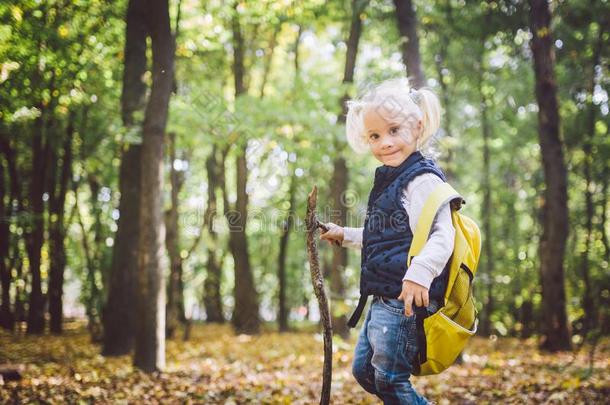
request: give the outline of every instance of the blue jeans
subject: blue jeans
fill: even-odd
[[[357,381],[366,391],[379,397],[386,404],[429,404],[427,400],[416,392],[409,380],[412,370],[411,364],[417,353],[418,349],[415,320],[415,315],[408,316],[404,315],[404,301],[385,297],[374,296],[363,325],[356,345],[352,367],[352,373]],[[431,301],[427,312],[432,313],[436,311],[438,305]]]

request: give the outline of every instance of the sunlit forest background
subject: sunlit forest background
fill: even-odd
[[[437,93],[443,108],[441,128],[433,137],[432,152],[453,186],[467,200],[462,212],[477,221],[483,236],[482,253],[474,285],[480,328],[457,364],[441,376],[414,380],[416,385],[439,403],[561,403],[579,398],[586,403],[603,403],[610,394],[610,269],[610,154],[608,86],[610,7],[607,1],[439,0],[226,1],[166,0],[11,0],[0,3],[0,367],[0,401],[70,403],[86,398],[107,402],[142,400],[206,403],[314,403],[321,387],[322,351],[320,312],[312,284],[305,241],[307,194],[317,185],[319,220],[352,227],[362,226],[378,160],[352,152],[345,138],[345,103],[386,78],[409,77],[415,88],[427,86]],[[350,361],[358,330],[345,325],[359,298],[360,252],[323,244],[318,245],[335,335],[333,403],[376,403],[350,376]]]

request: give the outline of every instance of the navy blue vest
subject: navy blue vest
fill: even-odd
[[[355,326],[365,306],[368,295],[379,295],[397,299],[402,290],[402,280],[407,269],[407,257],[413,236],[409,223],[409,219],[401,201],[403,193],[409,182],[418,175],[429,172],[435,174],[445,181],[445,175],[433,160],[425,158],[420,152],[415,151],[397,167],[383,165],[376,169],[374,183],[367,204],[367,212],[364,223],[363,240],[361,254],[360,296],[358,306],[348,323],[351,328]],[[430,300],[441,298],[444,293],[443,278],[439,276],[434,279],[429,291]]]

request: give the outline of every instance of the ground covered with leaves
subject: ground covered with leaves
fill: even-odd
[[[179,339],[167,341],[167,367],[162,373],[146,374],[134,369],[129,356],[106,358],[100,355],[100,345],[93,344],[86,330],[80,324],[70,324],[64,336],[27,337],[0,332],[0,365],[19,367],[23,376],[21,381],[0,381],[0,403],[107,403],[111,404],[146,403],[257,404],[313,404],[319,402],[323,356],[322,335],[304,331],[282,334],[270,331],[257,336],[235,335],[229,325],[195,325],[188,343]],[[537,351],[535,340],[502,339],[474,337],[466,350],[463,364],[455,365],[439,376],[412,378],[414,386],[430,400],[438,404],[522,404],[526,403],[587,404],[610,403],[610,341],[604,339],[592,353],[586,345],[575,353],[542,354]],[[351,362],[357,331],[353,330],[353,339],[349,343],[335,337],[334,346],[332,396],[332,404],[377,404],[382,402],[366,392],[356,383],[351,374]]]

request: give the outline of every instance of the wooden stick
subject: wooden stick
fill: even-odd
[[[323,277],[320,270],[317,246],[315,235],[319,223],[316,217],[317,188],[316,185],[308,196],[307,208],[307,212],[305,220],[307,232],[307,248],[313,287],[318,301],[319,309],[324,331],[324,352],[323,383],[320,404],[329,405],[332,376],[332,329],[330,313],[327,299],[324,287]]]

